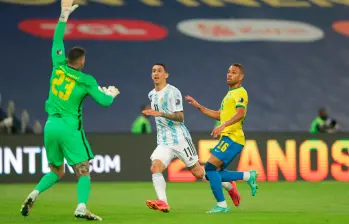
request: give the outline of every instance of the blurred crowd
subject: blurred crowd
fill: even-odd
[[[39,120],[35,120],[31,122],[30,116],[27,110],[22,110],[19,114],[21,115],[17,117],[15,102],[11,100],[4,106],[0,93],[0,134],[41,134],[43,131],[43,126]],[[323,108],[318,109],[318,114],[310,125],[309,132],[312,133],[334,133],[340,131],[340,126],[337,121],[333,118],[329,116],[327,109]],[[141,113],[132,124],[131,129],[131,133],[136,134],[148,134],[152,133],[151,123],[150,125],[149,117]],[[148,109],[150,109],[150,105],[145,104],[141,106],[141,111]],[[218,120],[215,125],[216,126],[221,125]]]
[[[40,122],[41,121],[35,120],[32,122],[30,120],[30,116],[27,110],[22,110],[19,114],[21,115],[19,116],[15,115],[17,114],[15,102],[11,100],[5,105],[3,104],[1,94],[0,95],[0,133],[3,134],[41,134],[42,132],[42,126]]]

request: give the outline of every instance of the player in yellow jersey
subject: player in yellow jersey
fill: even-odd
[[[244,75],[244,67],[240,64],[234,64],[229,67],[227,75],[227,83],[229,86],[229,90],[222,102],[220,110],[218,111],[211,110],[202,106],[196,100],[190,96],[185,97],[188,102],[193,106],[209,117],[220,121],[222,124],[214,129],[211,134],[215,138],[220,135],[220,142],[212,149],[212,153],[205,166],[206,178],[210,181],[210,185],[213,193],[217,201],[217,205],[212,209],[207,212],[209,213],[214,213],[229,212],[221,186],[223,182],[228,182],[238,180],[245,180],[249,185],[252,191],[252,196],[255,196],[258,187],[257,184],[257,179],[258,175],[255,170],[244,172],[229,171],[225,169],[242,150],[244,146],[245,140],[244,133],[242,127],[246,115],[248,102],[248,95],[246,90],[242,86],[242,82]]]

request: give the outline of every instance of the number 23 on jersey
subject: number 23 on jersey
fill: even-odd
[[[52,81],[51,87],[52,93],[60,98],[61,100],[66,101],[69,99],[72,92],[75,86],[76,82],[76,81],[66,76],[62,70],[56,70],[55,74],[56,76]],[[57,90],[57,88],[60,89],[65,89],[65,91],[59,90]],[[63,84],[65,86],[62,88]]]

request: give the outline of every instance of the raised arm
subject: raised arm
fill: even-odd
[[[53,44],[51,54],[53,64],[56,65],[62,63],[66,60],[64,44],[63,39],[64,41],[64,36],[66,28],[66,23],[70,14],[79,6],[77,5],[71,5],[73,4],[73,0],[62,0],[61,3],[61,14],[57,25],[55,29],[53,40]]]
[[[110,106],[113,102],[114,98],[119,94],[119,90],[117,89],[113,86],[109,86],[108,88],[104,87],[103,88],[99,86],[96,80],[93,76],[87,75],[84,78],[83,82],[85,83],[87,89],[86,90],[89,95],[100,105],[106,107]]]
[[[66,60],[65,51],[63,40],[66,24],[65,22],[61,22],[59,21],[56,27],[53,39],[53,43],[51,55],[52,57],[52,61],[54,65],[60,64],[62,63]]]
[[[110,95],[107,95],[104,91],[99,88],[95,86],[93,87],[91,87],[88,93],[89,93],[94,100],[100,105],[105,107],[109,107],[113,102],[114,98]]]
[[[189,103],[190,104],[196,108],[201,112],[207,116],[214,119],[219,121],[220,119],[220,111],[217,111],[209,109],[199,104],[194,98],[190,96],[186,96],[185,98]]]

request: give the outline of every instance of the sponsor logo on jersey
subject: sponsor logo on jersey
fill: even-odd
[[[295,21],[279,20],[257,19],[194,19],[190,20],[186,20],[181,22],[177,25],[177,29],[181,32],[189,36],[203,40],[221,42],[230,42],[253,41],[267,41],[290,42],[312,42],[323,38],[324,32],[320,29],[312,25],[306,23]]]
[[[68,40],[84,39],[93,40],[107,40],[130,41],[143,41],[160,40],[166,37],[168,32],[166,28],[147,21],[139,20],[125,20],[117,19],[111,20],[95,19],[93,20],[70,20],[66,27],[65,39]],[[47,19],[49,20],[34,19],[30,19],[21,22],[19,25],[19,29],[34,36],[45,38],[52,38],[57,24],[57,20]]]

